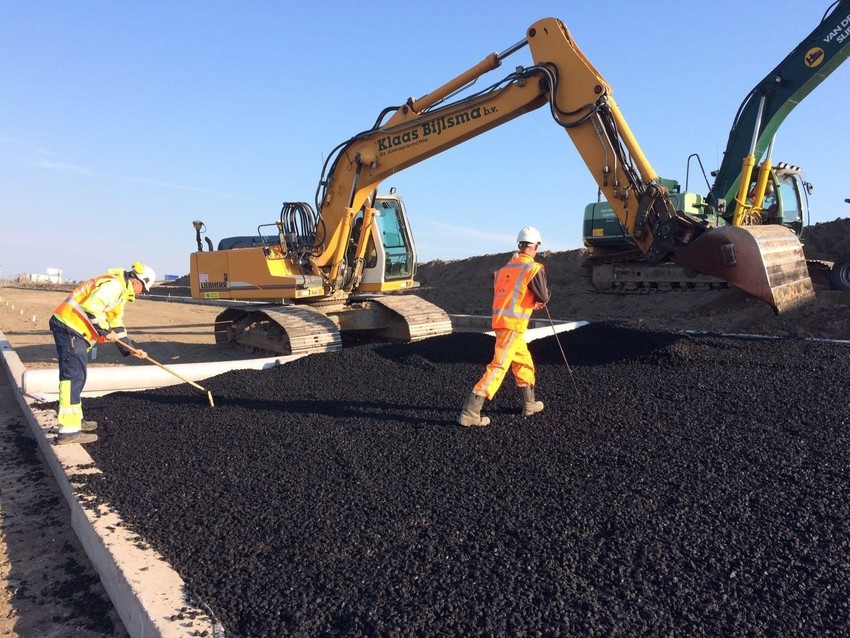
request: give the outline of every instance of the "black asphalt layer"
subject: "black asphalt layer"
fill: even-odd
[[[538,369],[537,395],[547,409],[529,418],[521,417],[519,394],[510,377],[484,411],[492,420],[491,427],[465,429],[454,424],[465,397],[492,355],[492,337],[462,333],[406,345],[362,346],[310,357],[271,370],[231,372],[202,382],[217,404],[210,408],[205,394],[187,385],[85,400],[86,417],[100,422],[99,442],[86,446],[104,474],[91,477],[80,491],[115,508],[132,528],[176,567],[193,593],[209,605],[230,636],[838,636],[850,633],[850,346],[791,339],[756,340],[657,332],[628,325],[592,324],[561,336],[578,394],[553,336],[530,344]]]

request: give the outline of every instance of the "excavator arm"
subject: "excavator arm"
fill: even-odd
[[[743,228],[717,229],[675,210],[665,188],[639,146],[614,99],[612,89],[577,46],[565,25],[555,18],[546,18],[529,27],[526,39],[500,54],[494,53],[432,93],[383,113],[393,115],[340,145],[330,157],[316,193],[320,222],[310,259],[314,269],[330,271],[326,281],[337,281],[355,215],[364,207],[364,233],[371,222],[371,201],[380,182],[393,174],[548,103],[555,122],[564,128],[623,226],[627,229],[651,263],[671,259],[698,272],[717,276],[768,302],[777,312],[797,306],[814,296],[799,243],[792,232],[780,227],[759,229],[758,233]],[[504,79],[468,97],[446,104],[445,100],[501,64],[505,58],[528,45],[534,66],[518,68]],[[357,248],[360,258],[365,247],[362,240]]]
[[[505,54],[499,55],[494,53],[477,65],[437,90],[419,100],[410,99],[404,106],[397,107],[393,116],[384,124],[358,134],[337,148],[328,163],[327,177],[321,180],[317,194],[317,205],[327,236],[318,238],[324,249],[315,257],[315,265],[322,267],[339,262],[344,252],[351,220],[364,205],[368,207],[379,184],[385,179],[398,172],[541,106],[546,103],[546,92],[539,69],[518,69],[496,84],[474,95],[437,108],[430,108],[461,87],[472,82],[484,73],[498,67]],[[364,235],[369,222],[364,222]]]
[[[757,159],[763,157],[779,127],[794,107],[808,95],[850,56],[850,0],[835,0],[814,29],[773,69],[749,92],[739,107],[733,122],[720,167],[715,174],[715,181],[707,199],[716,208],[725,208],[724,217],[733,222],[733,215],[744,206],[751,175]],[[763,194],[769,164],[761,173],[757,191]]]
[[[698,233],[690,219],[665,206],[664,188],[653,184],[658,177],[635,140],[612,95],[611,88],[572,41],[565,27],[559,20],[545,19],[528,29],[529,37],[501,54],[494,53],[437,90],[417,100],[412,98],[385,123],[350,139],[336,150],[327,178],[322,180],[317,202],[324,228],[333,229],[321,243],[325,249],[314,261],[320,267],[340,261],[351,219],[369,200],[381,181],[404,169],[548,103],[555,121],[565,129],[610,201],[619,201],[619,217],[644,250],[661,259],[672,250],[653,246],[658,219],[676,219],[678,225]],[[434,108],[447,97],[500,65],[504,58],[529,44],[537,64],[526,68],[520,67],[498,83],[468,98]]]
[[[674,209],[666,188],[658,183],[658,177],[641,150],[611,94],[611,89],[576,46],[566,26],[554,19],[544,19],[532,26],[527,34],[536,64],[550,68],[556,80],[550,95],[553,115],[565,128],[618,218],[650,263],[670,260],[701,273],[721,278],[771,305],[776,313],[795,308],[810,301],[814,296],[801,245],[792,231],[778,226],[753,228],[736,227],[710,228],[707,224]],[[577,112],[585,114],[576,119]]]

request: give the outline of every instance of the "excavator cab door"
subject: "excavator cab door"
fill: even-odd
[[[797,175],[789,175],[778,179],[778,222],[790,229],[799,236],[802,230],[804,221],[804,213],[807,209],[807,199],[801,177]]]
[[[379,196],[374,205],[376,212],[371,234],[368,241],[365,266],[362,279],[362,283],[381,283],[413,278],[415,263],[415,249],[410,231],[405,209],[400,198],[393,196]]]

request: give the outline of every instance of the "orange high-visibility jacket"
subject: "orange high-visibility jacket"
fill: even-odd
[[[91,279],[76,287],[71,293],[54,311],[54,316],[65,325],[88,340],[92,345],[97,342],[99,336],[113,330],[121,337],[127,336],[123,324],[124,309],[127,301],[135,301],[135,294],[132,284],[125,275],[123,269],[109,269],[107,273]]]
[[[518,253],[510,262],[496,272],[495,277],[492,324],[493,329],[506,329],[522,332],[526,330],[536,300],[535,296],[529,288],[529,284],[538,272],[543,269],[543,265],[534,261],[532,257],[523,253]]]

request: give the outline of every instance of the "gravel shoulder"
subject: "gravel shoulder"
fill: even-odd
[[[55,638],[89,638],[106,637],[123,638],[127,634],[75,534],[70,523],[70,511],[53,477],[49,472],[17,402],[5,371],[0,377],[0,521],[0,636]]]
[[[122,638],[128,635],[71,527],[70,511],[44,461],[17,402],[5,370],[0,377],[0,637],[81,638]],[[141,299],[128,307],[126,316],[128,331],[153,358],[165,364],[218,361],[227,356],[249,357],[244,353],[220,349],[215,345],[211,327],[218,308]],[[0,328],[27,368],[48,368],[57,366],[56,352],[47,323],[55,307],[66,296],[66,292],[0,287]],[[99,346],[98,358],[91,366],[145,365],[135,359],[122,357],[114,345]]]

